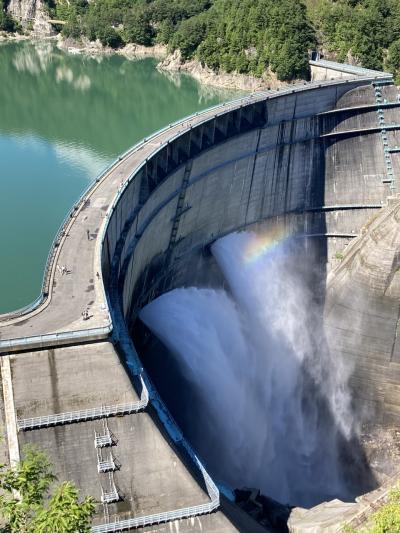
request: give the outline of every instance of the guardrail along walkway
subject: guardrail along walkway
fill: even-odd
[[[17,429],[25,431],[47,427],[91,420],[102,418],[106,418],[114,416],[131,414],[139,411],[143,409],[147,406],[149,399],[148,390],[142,380],[142,391],[140,400],[136,402],[109,406],[102,406],[99,408],[91,408],[83,410],[67,412],[23,419],[17,419]]]

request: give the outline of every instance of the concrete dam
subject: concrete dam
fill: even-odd
[[[354,410],[367,414],[372,428],[398,427],[400,416],[400,349],[398,340],[400,283],[400,248],[398,180],[400,173],[400,93],[388,74],[322,61],[310,61],[314,82],[274,92],[258,93],[216,107],[170,125],[135,146],[104,171],[71,210],[57,234],[46,265],[41,296],[29,307],[0,317],[1,388],[0,425],[5,438],[0,445],[2,461],[13,466],[20,458],[25,444],[34,443],[47,452],[60,480],[74,480],[83,494],[91,494],[99,504],[91,531],[99,533],[138,529],[148,531],[266,531],[276,527],[257,497],[238,507],[208,469],[209,458],[200,456],[179,424],[179,401],[186,402],[185,391],[171,390],[178,412],[171,403],[168,383],[150,366],[151,353],[163,349],[137,318],[145,306],[173,289],[192,286],[215,288],[227,285],[211,250],[219,238],[244,230],[262,233],[277,227],[303,244],[306,255],[311,248],[318,265],[318,285],[323,287],[323,325],[331,360],[346,360],[352,366],[349,380]],[[298,532],[314,527],[316,531],[338,531],[344,522],[357,526],[384,497],[397,475],[395,461],[377,469],[360,441],[356,448],[369,471],[369,483],[354,488],[352,501],[333,500],[307,509],[291,509],[288,529]]]

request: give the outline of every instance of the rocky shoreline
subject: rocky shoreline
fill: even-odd
[[[63,38],[60,34],[57,37],[57,47],[62,50],[72,54],[80,54],[92,56],[117,54],[132,60],[147,57],[154,57],[161,60],[167,56],[167,46],[160,44],[158,44],[148,47],[136,44],[130,43],[119,49],[115,49],[104,46],[98,41],[90,41],[84,37],[79,41],[68,38]]]
[[[22,41],[31,40],[31,36],[17,33],[11,33],[3,32],[4,31],[0,32],[0,43],[9,42],[17,42]]]
[[[203,66],[198,60],[194,59],[187,61],[183,61],[179,50],[175,50],[174,53],[170,54],[156,66],[159,70],[169,72],[181,72],[189,74],[201,83],[227,89],[235,89],[253,92],[271,89],[278,89],[304,80],[299,80],[289,83],[279,81],[274,73],[270,71],[266,71],[263,77],[261,78],[236,72],[226,73],[228,72],[216,72],[206,66]]]
[[[267,71],[263,78],[237,73],[215,72],[206,66],[202,66],[198,60],[183,61],[179,49],[169,54],[166,45],[158,44],[151,46],[146,46],[130,43],[119,49],[114,49],[104,46],[98,41],[93,42],[83,38],[80,42],[70,39],[64,39],[59,35],[57,39],[57,46],[68,53],[94,56],[118,54],[130,60],[140,59],[147,57],[153,57],[159,60],[157,67],[159,71],[172,74],[183,73],[190,75],[202,84],[228,90],[237,90],[250,92],[287,87],[288,83],[280,82],[272,71]]]

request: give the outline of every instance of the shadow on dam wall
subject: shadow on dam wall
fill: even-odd
[[[137,318],[131,328],[132,338],[145,367],[175,420],[196,451],[205,461],[212,475],[224,482],[227,476],[221,466],[221,451],[218,445],[210,445],[212,438],[207,433],[207,426],[199,428],[199,423],[202,419],[203,397],[183,371],[178,358]],[[342,482],[340,491],[329,492],[329,487],[318,495],[304,496],[301,501],[281,502],[309,506],[337,497],[345,501],[352,501],[358,495],[372,490],[377,484],[367,462],[361,443],[354,434],[349,440],[337,427],[325,394],[308,369],[304,367],[302,378],[306,384],[306,393],[303,399],[305,412],[309,403],[316,405],[320,420],[319,431],[334,435],[339,456],[338,462],[334,465]],[[222,288],[229,292],[229,287],[210,250],[210,242],[200,247],[189,248],[179,257],[170,249],[154,258],[137,281],[133,300],[145,303],[177,287]],[[291,212],[244,226],[239,224],[239,230],[245,229],[261,234],[274,225],[286,227],[289,234],[298,235],[298,245],[304,255],[305,262],[312,261],[312,267],[304,272],[305,276],[304,282],[312,292],[316,305],[321,311],[320,320],[324,309],[328,258],[326,237],[303,237],[307,233],[323,235],[327,233],[325,213],[316,214]],[[333,143],[320,141],[313,145],[314,162],[307,188],[311,205],[324,206],[326,149]],[[278,147],[274,155],[277,175],[281,175],[281,169],[285,168],[285,145]],[[315,358],[319,350],[329,348],[316,345]],[[206,358],[207,346],[205,341],[204,347]],[[229,470],[229,463],[223,466]],[[219,432],[216,427],[211,432]],[[235,488],[243,488],[239,483]],[[224,413],[228,418],[231,413]],[[251,450],[251,439],[248,444]]]
[[[327,272],[335,252],[342,250],[348,236],[357,231],[373,213],[369,206],[381,205],[387,194],[387,186],[367,181],[380,175],[384,166],[383,151],[373,133],[365,136],[366,141],[353,134],[351,138],[323,137],[336,128],[352,127],[353,114],[346,110],[346,96],[354,92],[356,105],[362,105],[362,98],[374,98],[371,86],[358,88],[368,83],[363,80],[342,85],[316,88],[259,102],[216,116],[164,146],[139,169],[124,191],[110,219],[102,252],[104,278],[113,313],[119,313],[117,321],[129,330],[135,346],[160,395],[187,437],[216,478],[225,476],[214,467],[216,456],[202,453],[201,440],[196,441],[196,410],[200,409],[201,399],[169,350],[137,319],[141,309],[158,297],[176,288],[189,287],[230,289],[210,250],[213,241],[236,231],[248,230],[262,233],[273,224],[281,225],[288,236],[297,236],[310,256],[316,254],[317,275],[307,282],[314,290],[315,304],[324,309]],[[303,379],[310,384],[303,403],[317,404],[322,428],[333,429],[340,458],[336,466],[343,480],[342,490],[302,499],[301,503],[311,505],[335,496],[347,501],[375,487],[377,483],[367,463],[362,446],[357,437],[347,438],[336,424],[326,397],[314,382],[311,369],[303,368]],[[323,113],[333,111],[341,98],[345,110],[326,118]],[[339,234],[340,245],[330,237]],[[366,113],[365,121],[374,118]],[[358,203],[363,210],[351,207]]]

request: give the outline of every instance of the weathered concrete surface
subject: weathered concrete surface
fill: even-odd
[[[400,288],[400,203],[396,202],[393,206],[388,207],[365,228],[365,234],[351,244],[340,266],[333,272],[327,288],[325,320],[330,348],[333,354],[341,352],[354,364],[352,383],[361,409],[371,409],[375,417],[383,423],[391,423],[400,421],[400,351],[398,339]]]
[[[17,414],[17,418],[26,418],[78,410],[122,403],[129,403],[137,401],[138,397],[111,343],[101,342],[99,343],[68,347],[21,354],[11,356],[11,362],[12,380]]]
[[[8,444],[3,447],[7,450],[6,457],[4,464],[8,464],[13,467],[19,462],[20,458],[17,434],[16,415],[12,382],[10,360],[10,356],[3,356],[0,360],[2,393],[2,399],[3,399],[1,412],[2,434],[5,437],[3,442]]]
[[[27,431],[18,433],[18,442],[22,454],[25,443],[34,444],[47,453],[54,466],[54,471],[60,481],[73,480],[84,494],[92,495],[99,503],[102,489],[110,491],[108,474],[97,472],[98,452],[104,460],[111,454],[120,465],[114,476],[116,485],[123,496],[123,501],[108,506],[109,516],[111,521],[167,511],[208,502],[209,496],[192,476],[160,431],[149,414],[144,412],[135,414],[107,419],[107,426],[115,438],[115,445],[99,452],[94,445],[95,430],[98,434],[105,434],[105,419]],[[10,361],[14,407],[18,418],[32,417],[88,408],[137,401],[137,395],[111,343],[101,342],[93,344],[40,351],[12,356]],[[236,530],[220,512],[205,520],[210,531],[233,531]],[[196,525],[203,520],[202,516],[194,521],[187,521],[184,531],[196,530]],[[104,523],[103,508],[99,504],[94,524]]]

